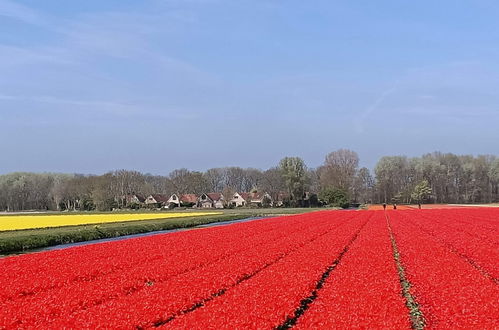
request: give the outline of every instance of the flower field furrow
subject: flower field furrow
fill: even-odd
[[[268,219],[268,223],[262,224],[260,220],[253,222],[251,226],[243,226],[244,230],[237,230],[242,224],[233,224],[234,228],[220,227],[211,228],[202,233],[198,230],[141,238],[68,249],[42,254],[44,262],[40,262],[40,254],[34,254],[2,259],[0,262],[6,274],[0,278],[0,299],[4,301],[16,297],[30,296],[51,289],[68,285],[74,282],[89,282],[104,276],[117,272],[128,272],[132,269],[146,268],[155,262],[171,264],[180,263],[194,268],[196,264],[208,262],[207,257],[222,257],[237,247],[235,243],[271,232],[279,232],[282,225],[282,219]],[[288,217],[289,225],[298,230],[307,224],[304,220],[296,217]],[[44,273],[44,277],[31,278],[31,273]],[[179,254],[185,255],[182,260],[177,259]],[[78,262],[70,262],[74,257],[78,258]],[[30,273],[20,271],[22,269],[29,269]],[[227,237],[219,241],[218,237]],[[215,243],[207,246],[207,242]],[[128,253],[134,250],[138,253]]]
[[[460,230],[460,228],[452,224],[452,221],[446,221],[439,217],[434,219],[420,214],[416,214],[406,219],[417,226],[420,230],[431,236],[433,240],[448,248],[467,260],[497,282],[499,275],[499,263],[496,261],[499,260],[499,244],[495,243],[472,234],[466,230]]]
[[[388,213],[400,253],[401,260],[405,268],[407,278],[411,285],[411,291],[416,298],[426,320],[427,328],[495,329],[499,327],[499,318],[497,314],[499,307],[499,290],[496,284],[485,277],[465,260],[433,240],[432,237],[418,229],[409,219],[413,214],[394,211]]]
[[[43,319],[50,320],[83,309],[88,309],[96,305],[105,305],[106,301],[124,297],[133,298],[144,289],[146,296],[150,290],[149,283],[154,283],[155,288],[160,287],[161,282],[172,277],[192,270],[197,274],[203,274],[202,266],[210,264],[209,260],[214,258],[212,254],[222,246],[207,246],[201,251],[193,251],[187,254],[193,256],[197,255],[199,260],[204,262],[194,269],[192,261],[186,263],[185,260],[177,258],[171,262],[136,266],[132,272],[120,272],[115,275],[108,275],[101,279],[87,282],[83,286],[78,283],[52,290],[40,295],[36,295],[22,300],[23,306],[22,311],[15,312],[19,304],[16,300],[3,307],[6,315],[17,315],[17,322],[29,322],[36,319]],[[284,232],[272,232],[263,238],[259,236],[249,241],[240,240],[239,243],[243,245],[234,245],[232,249],[234,253],[225,252],[225,258],[214,261],[218,265],[222,265],[234,258],[233,254],[239,250],[250,249],[253,254],[265,249],[270,245],[282,244],[282,238],[292,244],[299,244],[301,239],[307,239],[308,236],[325,227],[318,216],[317,224],[312,233],[310,228],[304,224],[294,223]],[[48,310],[40,307],[36,302],[42,300],[47,304],[58,304],[57,310]]]
[[[409,311],[405,305],[405,301],[401,293],[401,288],[394,259],[385,217],[382,212],[377,212],[374,217],[362,231],[334,272],[325,282],[322,290],[318,293],[318,297],[298,321],[297,328],[302,329],[346,329],[354,327],[373,329],[410,329]]]
[[[353,241],[357,233],[370,219],[372,212],[358,216],[357,222],[342,227],[340,231],[331,232],[292,254],[280,260],[255,276],[222,296],[191,313],[183,315],[165,326],[174,328],[195,329],[217,329],[225,327],[229,324],[235,328],[253,328],[257,326],[270,329],[277,326],[288,318],[293,317],[295,310],[299,307],[302,300],[308,297],[313,290],[323,274],[345,249],[349,242]]]

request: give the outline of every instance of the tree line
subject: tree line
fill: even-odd
[[[327,154],[322,165],[316,168],[309,168],[300,157],[285,157],[276,166],[266,170],[236,167],[213,168],[203,172],[177,168],[166,176],[146,174],[128,170],[117,170],[101,175],[93,175],[19,172],[0,175],[0,210],[12,211],[27,210],[109,210],[128,207],[125,196],[131,194],[146,196],[153,194],[201,194],[207,192],[222,192],[228,199],[236,192],[265,191],[275,200],[284,199],[284,206],[314,206],[322,204],[345,206],[351,203],[412,203],[419,202],[442,203],[486,203],[499,201],[499,158],[491,155],[474,156],[435,152],[418,157],[394,156],[382,157],[375,166],[373,173],[366,167],[359,168],[359,155],[352,150],[342,149]]]

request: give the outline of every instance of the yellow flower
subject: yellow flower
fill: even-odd
[[[69,226],[89,224],[95,224],[143,220],[162,219],[189,217],[208,215],[218,215],[222,212],[203,212],[181,213],[176,213],[139,213],[127,214],[123,213],[115,214],[90,214],[70,215],[66,214],[60,215],[30,215],[0,216],[0,231],[54,227]]]

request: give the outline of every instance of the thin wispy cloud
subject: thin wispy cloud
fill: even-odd
[[[8,18],[18,20],[27,23],[37,25],[42,25],[46,23],[45,18],[37,11],[29,7],[25,6],[13,1],[7,0],[0,0],[0,15]]]
[[[34,64],[38,65],[49,64],[57,64],[62,65],[75,64],[78,62],[75,57],[70,54],[67,49],[59,47],[23,47],[0,44],[0,69],[11,70],[16,67]]]
[[[10,95],[0,94],[0,101],[18,101],[36,103],[40,104],[41,103],[66,106],[75,106],[80,109],[82,108],[91,111],[98,112],[105,111],[120,115],[127,115],[140,113],[136,105],[114,101],[92,100],[81,100],[69,99],[51,96],[30,96]],[[67,110],[69,112],[73,111],[74,107]]]
[[[19,99],[14,96],[10,95],[0,94],[0,100],[4,100],[8,101],[13,100]]]
[[[41,123],[67,129],[67,138],[58,141],[73,141],[71,148],[85,149],[85,143],[92,143],[88,163],[95,163],[90,154],[102,146],[101,154],[114,147],[102,142],[126,132],[131,148],[140,149],[140,142],[153,131],[157,140],[174,141],[188,132],[190,141],[200,141],[207,136],[223,141],[224,148],[205,156],[222,160],[235,156],[223,153],[241,149],[237,136],[252,135],[252,142],[233,162],[245,165],[244,158],[265,159],[268,163],[258,166],[273,166],[278,157],[302,147],[312,157],[343,147],[366,151],[360,159],[374,157],[365,143],[380,145],[389,138],[392,149],[418,144],[415,134],[406,139],[393,138],[395,133],[404,134],[415,126],[433,141],[460,133],[470,124],[477,128],[478,135],[488,131],[499,108],[499,70],[495,42],[499,36],[496,19],[499,5],[485,12],[470,4],[464,13],[459,11],[451,0],[442,0],[438,7],[452,7],[452,15],[433,16],[422,18],[416,14],[430,6],[430,1],[414,2],[408,11],[382,4],[371,6],[342,2],[319,1],[311,7],[298,0],[287,1],[285,5],[278,1],[179,0],[125,1],[44,1],[0,0],[0,19],[5,30],[0,36],[0,114],[0,133],[17,134],[25,121],[34,128]],[[173,157],[181,167],[193,148],[184,148],[163,161],[174,168]],[[480,17],[472,27],[473,33],[464,33],[462,22],[467,20],[471,12]],[[19,145],[19,149],[43,148],[39,138],[31,136],[29,145]],[[54,139],[52,130],[40,129],[47,142]],[[87,130],[91,125],[98,134],[107,138],[98,140]],[[277,141],[279,153],[273,147],[261,148],[270,141]],[[79,124],[80,132],[68,129]],[[323,162],[320,155],[311,165]],[[151,159],[144,157],[145,169]],[[488,140],[483,138],[478,142],[483,146]],[[452,121],[453,125],[442,125],[446,120]]]
[[[400,81],[397,81],[389,88],[385,90],[376,98],[374,102],[369,105],[359,116],[355,118],[354,125],[355,131],[360,134],[364,133],[366,124],[370,117],[377,111],[379,116],[384,116],[380,107],[390,96],[396,92],[400,85]]]

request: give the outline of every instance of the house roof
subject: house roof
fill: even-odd
[[[162,203],[163,202],[167,202],[169,199],[169,197],[165,195],[159,194],[154,194],[150,195],[156,200],[156,202]]]
[[[249,200],[251,198],[250,193],[244,192],[240,193],[237,193],[245,200]]]
[[[212,200],[215,201],[215,202],[220,200],[223,199],[223,195],[220,193],[209,193],[205,194]]]
[[[145,197],[141,195],[134,195],[139,201],[139,202],[143,203],[145,201]]]
[[[170,195],[169,199],[167,200],[171,201],[174,201],[175,203],[179,201],[179,195],[174,193],[175,194]],[[175,198],[172,197],[176,196],[175,197]]]
[[[250,193],[246,192],[241,192],[243,193],[237,193],[246,201],[260,201],[265,197],[263,196],[269,195],[265,192],[254,192]]]
[[[209,195],[209,194],[204,193],[200,195],[198,199],[201,201],[201,200],[205,201],[209,201],[213,202],[213,200]],[[203,199],[203,196],[206,196],[206,199]]]
[[[180,196],[180,201],[186,203],[196,203],[198,199],[196,195],[194,194],[185,194]]]
[[[143,203],[145,201],[145,197],[141,196],[142,195],[133,194],[130,194],[126,195],[126,200],[129,201],[133,199],[135,196],[139,202]]]
[[[251,199],[252,200],[258,200],[258,201],[263,199],[264,197],[264,196],[268,195],[267,193],[263,192],[253,192],[255,193],[250,193]]]

